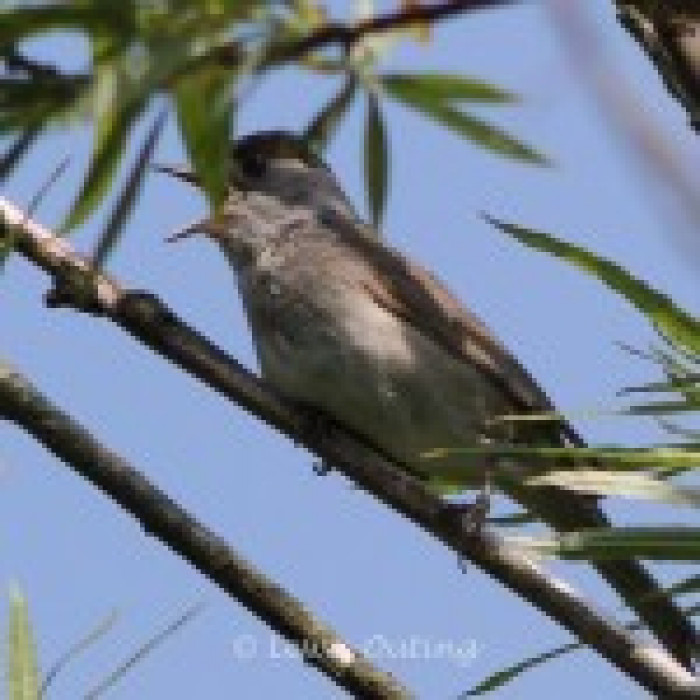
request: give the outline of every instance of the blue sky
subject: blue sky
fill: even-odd
[[[385,649],[377,660],[425,698],[454,697],[494,670],[568,639],[567,633],[472,566],[462,573],[453,554],[335,474],[316,477],[308,454],[157,357],[105,321],[41,305],[48,279],[21,259],[12,258],[0,280],[0,354],[31,376],[42,390],[358,646],[381,638],[395,650],[401,641],[476,650],[474,658],[399,659]],[[562,408],[575,413],[613,405],[618,388],[657,378],[655,369],[621,352],[615,340],[644,349],[656,337],[642,318],[596,282],[550,258],[529,251],[483,224],[479,212],[545,229],[611,257],[697,314],[697,268],[669,235],[667,221],[677,222],[672,202],[640,170],[638,160],[621,145],[591,94],[581,86],[543,9],[532,3],[441,24],[430,46],[407,46],[392,57],[391,65],[401,69],[458,71],[484,78],[523,95],[523,104],[479,111],[552,157],[556,167],[542,170],[506,161],[466,144],[397,104],[384,105],[392,144],[392,184],[385,229],[388,240],[435,271],[501,337]],[[131,519],[12,426],[0,423],[0,586],[16,579],[29,597],[44,666],[115,607],[121,612],[117,628],[55,683],[55,697],[77,697],[138,644],[196,600],[207,600],[205,612],[124,678],[111,697],[327,697],[340,695],[323,676],[280,654],[280,645],[264,626],[156,541],[146,536]],[[163,238],[205,211],[200,196],[180,184],[153,173],[109,269],[127,286],[154,291],[190,322],[252,368],[256,362],[229,270],[214,247],[198,238],[167,246]],[[611,2],[597,0],[587,3],[618,70],[628,78],[644,106],[690,160],[699,153],[683,113],[612,17]],[[303,127],[336,85],[290,68],[271,76],[242,106],[237,131]],[[91,140],[88,129],[44,137],[2,194],[24,206],[55,163],[71,152],[73,165],[36,214],[46,225],[58,225],[77,189]],[[503,698],[542,697],[565,689],[568,697],[639,698],[639,690],[603,661],[584,651],[527,674],[498,695]],[[360,103],[329,151],[329,161],[355,202],[364,208],[360,144],[363,110]],[[651,420],[608,417],[576,422],[590,441],[642,444],[660,437]],[[79,41],[57,38],[37,50],[74,66],[84,60]],[[158,162],[181,162],[184,157],[172,119],[158,149]],[[593,576],[572,567],[563,569],[604,605],[615,601]],[[89,250],[103,220],[100,216],[75,236],[75,245]],[[621,517],[642,517],[659,511],[630,502],[612,506]],[[693,513],[678,508],[669,518],[687,523]]]

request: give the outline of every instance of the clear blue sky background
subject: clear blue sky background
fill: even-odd
[[[568,639],[567,633],[473,567],[461,572],[452,553],[336,475],[317,478],[309,455],[151,353],[109,323],[66,310],[45,310],[41,301],[48,279],[21,259],[13,257],[0,280],[0,353],[32,377],[41,389],[359,646],[378,635],[394,644],[415,637],[431,643],[476,644],[477,657],[462,666],[453,659],[377,659],[425,698],[454,698],[490,672]],[[523,105],[481,111],[554,158],[556,168],[539,170],[505,161],[467,144],[398,105],[385,104],[392,145],[392,181],[385,235],[395,244],[436,271],[495,330],[563,408],[573,411],[612,405],[618,388],[657,378],[655,369],[622,353],[615,340],[645,348],[655,335],[636,313],[594,281],[548,257],[525,250],[480,222],[479,211],[548,230],[617,260],[697,314],[697,266],[673,244],[668,225],[671,208],[640,173],[638,161],[620,145],[591,94],[581,86],[542,8],[530,4],[442,24],[430,46],[403,48],[391,61],[402,69],[459,71],[487,79],[523,94]],[[119,626],[55,682],[54,697],[78,697],[117,662],[196,599],[209,601],[204,613],[129,674],[110,697],[286,697],[329,698],[340,694],[325,678],[292,659],[271,658],[269,631],[163,546],[144,535],[129,517],[9,424],[0,424],[0,587],[16,579],[29,597],[44,668],[113,608],[120,610]],[[197,238],[171,247],[162,238],[204,212],[203,200],[187,188],[154,173],[110,268],[126,285],[155,291],[185,318],[250,366],[256,362],[229,271],[213,246]],[[642,103],[692,160],[699,152],[682,112],[614,20],[609,0],[587,2],[616,65],[642,97]],[[569,699],[595,697],[637,698],[640,690],[595,655],[585,651],[544,666],[500,692],[502,698],[546,697],[564,691]],[[302,127],[336,85],[287,68],[266,81],[243,106],[237,130]],[[69,174],[57,185],[37,215],[49,226],[59,223],[76,191],[90,143],[90,131],[83,129],[45,137],[2,193],[25,205],[49,171],[68,151],[74,156]],[[359,148],[363,110],[358,107],[332,147],[328,158],[355,202],[364,207]],[[660,437],[650,420],[605,418],[578,424],[591,441],[641,443]],[[76,67],[85,60],[80,41],[57,38],[37,50]],[[156,154],[159,162],[182,162],[182,149],[172,120]],[[565,570],[600,601],[612,607],[615,601],[595,579],[573,568]],[[74,237],[76,245],[89,250],[103,220],[99,218]],[[656,514],[649,506],[627,503],[614,508],[621,516]],[[239,644],[255,646],[254,659],[236,658]],[[670,519],[690,521],[693,513],[677,508]]]

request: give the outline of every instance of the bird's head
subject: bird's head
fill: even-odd
[[[312,216],[321,221],[340,218],[347,220],[360,221],[356,213],[333,174],[316,152],[299,136],[284,131],[257,132],[234,142],[229,153],[230,188],[226,201],[218,214],[171,237],[175,240],[196,232],[204,232],[219,242],[227,253],[239,262],[246,261],[273,242],[283,226],[295,217]],[[189,168],[160,166],[158,169],[196,186],[200,184],[196,175]]]
[[[351,205],[333,174],[310,144],[300,136],[284,131],[268,131],[251,134],[234,142],[228,155],[230,179],[230,205],[240,200],[257,196],[268,198],[283,207],[305,207],[317,211],[330,207],[345,215],[356,216]],[[157,169],[197,186],[201,185],[199,179],[191,169],[184,167],[159,166]]]

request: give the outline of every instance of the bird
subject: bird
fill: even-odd
[[[555,407],[533,377],[472,312],[434,275],[384,242],[374,228],[363,221],[321,155],[301,136],[284,130],[252,133],[233,142],[229,157],[230,184],[225,201],[213,215],[172,236],[171,241],[200,232],[217,243],[232,269],[250,328],[262,376],[285,398],[327,416],[378,448],[398,465],[418,475],[441,495],[484,487],[486,468],[465,469],[457,448],[493,442],[515,445],[581,446],[584,442],[568,422],[497,421],[502,415],[554,412]],[[678,662],[691,668],[699,646],[693,625],[639,561],[633,559],[601,559],[592,564]],[[527,465],[498,460],[488,468],[499,471],[498,488],[558,532],[610,527],[597,497],[552,486],[524,487]],[[160,166],[159,170],[198,186],[198,176],[187,167]],[[439,447],[447,452],[444,460],[425,460],[425,453]]]

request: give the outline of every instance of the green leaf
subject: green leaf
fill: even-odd
[[[185,74],[178,79],[174,90],[178,119],[184,142],[192,165],[213,208],[223,202],[227,191],[229,175],[229,158],[233,105],[230,89],[230,71],[218,66],[206,66],[197,71]]]
[[[384,73],[379,78],[386,89],[396,96],[401,95],[416,99],[426,98],[441,101],[447,100],[483,102],[502,104],[515,102],[519,99],[515,94],[478,79],[457,74],[435,73]]]
[[[13,131],[35,130],[43,128],[49,123],[62,119],[64,123],[71,119],[71,110],[89,85],[89,80],[84,76],[64,76],[57,74],[26,78],[0,78],[0,134],[5,135]]]
[[[9,635],[9,667],[8,672],[10,700],[38,700],[39,694],[39,679],[36,652],[26,599],[19,590],[13,587],[10,592]]]
[[[526,659],[494,673],[473,688],[461,694],[458,698],[476,697],[498,689],[510,682],[519,675],[537,666],[570,652],[586,646],[577,642],[572,642],[559,647]]]
[[[659,401],[636,405],[627,408],[624,412],[630,415],[648,415],[657,416],[669,414],[692,412],[697,411],[699,407],[697,402],[690,402],[686,400],[669,400],[667,401]]]
[[[618,496],[650,500],[666,504],[700,506],[700,489],[675,485],[646,474],[632,473],[625,473],[597,470],[584,470],[572,471],[560,470],[529,478],[524,482],[529,486],[556,486],[576,492],[605,496]]]
[[[528,474],[532,476],[548,473],[554,470],[560,470],[563,461],[569,470],[575,470],[578,464],[583,470],[589,470],[592,462],[605,466],[606,471],[627,471],[645,468],[652,468],[658,472],[674,472],[684,469],[697,468],[700,464],[700,450],[682,447],[673,448],[569,447],[527,447],[504,445],[486,445],[478,447],[470,447],[435,450],[423,456],[433,459],[463,455],[465,459],[464,465],[454,464],[454,458],[449,465],[435,467],[435,471],[452,478],[466,477],[474,474],[475,461],[485,456],[521,459],[528,460]]]
[[[438,96],[428,93],[398,88],[396,84],[382,82],[387,92],[397,99],[480,146],[501,155],[518,160],[541,165],[548,164],[547,159],[536,151],[497,128],[474,116],[465,113],[454,107]]]
[[[0,159],[0,184],[8,179],[23,157],[31,147],[40,133],[40,128],[35,124],[25,128],[8,150],[4,153]]]
[[[676,379],[670,379],[667,381],[653,382],[643,385],[625,387],[617,392],[617,396],[624,396],[637,393],[668,393],[676,391],[682,392],[689,390],[700,393],[700,375],[696,374],[686,377],[680,377]]]
[[[667,593],[673,596],[677,596],[700,591],[700,574],[691,576],[667,588]]]
[[[88,96],[94,110],[96,134],[91,163],[80,192],[69,214],[61,228],[62,233],[68,233],[83,224],[102,202],[110,190],[121,162],[125,157],[130,130],[146,105],[149,81],[143,75],[136,77],[131,73],[128,54],[112,44],[112,38],[96,38],[93,42],[93,54],[95,58],[95,79]]]
[[[323,108],[314,118],[305,131],[303,137],[304,141],[317,150],[322,151],[326,148],[334,136],[349,108],[353,102],[357,92],[358,81],[354,75],[350,75],[346,80],[342,88]]]
[[[514,680],[517,676],[546,662],[577,650],[585,649],[587,645],[581,642],[571,642],[542,653],[532,656],[497,672],[493,674],[473,688],[459,696],[459,698],[475,697],[497,689]],[[700,582],[700,577],[693,577],[687,580],[663,590],[659,589],[650,596],[642,596],[644,599],[696,591]],[[638,620],[624,625],[625,629],[633,631],[641,629],[643,625]],[[692,606],[683,611],[686,615],[691,616],[697,614],[699,606]]]
[[[109,219],[100,237],[93,256],[93,264],[96,269],[101,268],[104,262],[119,240],[125,223],[134,206],[142,188],[148,165],[152,157],[167,116],[167,111],[163,110],[155,119],[142,145],[131,172],[113,209]]]
[[[388,166],[389,160],[387,135],[376,92],[368,92],[367,112],[364,141],[364,166],[366,187],[372,221],[375,228],[379,229],[386,204],[389,174]]]
[[[507,527],[515,527],[536,522],[536,519],[528,512],[523,511],[501,516],[490,516],[486,521],[489,525]]]
[[[637,557],[658,561],[695,561],[700,559],[700,528],[675,526],[663,527],[622,527],[598,528],[565,533],[548,537],[507,537],[508,543],[540,555],[555,555],[565,559],[582,560],[627,559]]]
[[[690,410],[700,409],[700,375],[697,371],[700,367],[698,363],[699,358],[684,356],[678,347],[673,345],[673,341],[668,341],[672,348],[672,352],[664,348],[652,347],[649,353],[649,359],[659,365],[666,377],[665,387],[660,388],[660,384],[656,385],[657,391],[674,392],[682,396]]]
[[[681,347],[696,355],[700,355],[700,322],[673,303],[669,297],[655,290],[642,281],[636,278],[615,263],[572,244],[556,239],[550,235],[513,224],[503,222],[484,214],[486,220],[500,230],[507,233],[531,248],[552,254],[573,264],[597,278],[614,291],[620,294],[647,317],[658,329]]]

